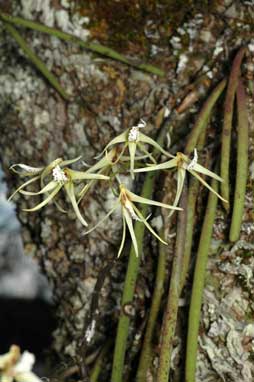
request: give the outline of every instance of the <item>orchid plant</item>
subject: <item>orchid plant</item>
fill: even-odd
[[[151,206],[157,206],[171,210],[170,215],[176,210],[182,210],[177,206],[182,192],[185,177],[187,172],[194,176],[221,199],[225,201],[199,174],[207,175],[219,181],[223,181],[219,176],[199,164],[197,150],[194,151],[194,156],[192,160],[182,153],[178,152],[175,156],[166,151],[153,139],[140,132],[147,124],[142,119],[138,124],[128,129],[110,141],[103,150],[102,156],[94,165],[90,166],[84,171],[78,171],[68,167],[82,159],[80,157],[69,160],[58,158],[45,167],[32,167],[21,163],[12,165],[10,169],[20,176],[30,178],[17,188],[10,198],[19,193],[29,196],[43,195],[44,199],[32,208],[23,210],[30,212],[36,211],[53,201],[61,211],[65,212],[55,199],[58,193],[63,189],[72,205],[74,212],[83,226],[87,228],[88,224],[80,212],[79,203],[98,180],[108,181],[111,188],[116,198],[112,208],[104,217],[84,234],[88,234],[94,230],[113,214],[116,209],[120,207],[122,218],[123,231],[118,256],[123,252],[126,236],[126,227],[128,228],[135,253],[138,257],[138,247],[133,224],[134,221],[139,221],[162,243],[167,244],[155,231],[148,222],[149,217],[143,216],[135,203],[147,204]],[[177,187],[175,199],[173,205],[164,204],[154,200],[141,197],[126,188],[120,177],[129,173],[133,180],[136,173],[151,171],[165,170],[177,168]],[[160,153],[171,159],[163,163],[157,164],[155,159],[146,146],[151,146]],[[36,192],[27,190],[26,187],[38,181],[40,185],[40,190]],[[135,168],[135,163],[148,159],[153,161],[145,167]],[[142,154],[137,156],[138,151]],[[80,183],[82,187],[80,192]]]

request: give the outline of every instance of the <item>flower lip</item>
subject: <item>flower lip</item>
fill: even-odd
[[[68,181],[68,177],[66,175],[65,171],[61,169],[59,165],[57,165],[57,166],[53,168],[52,173],[52,174],[54,181],[59,182],[59,183]]]
[[[139,123],[131,128],[128,135],[128,141],[131,142],[137,142],[139,137],[139,130],[140,128],[144,128],[146,125],[146,123],[142,118]]]

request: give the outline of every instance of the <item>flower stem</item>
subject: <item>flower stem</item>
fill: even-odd
[[[159,362],[156,382],[168,382],[170,369],[170,365],[173,345],[173,340],[175,332],[178,311],[178,307],[181,290],[180,286],[181,280],[181,274],[184,251],[185,236],[186,230],[186,221],[187,193],[186,186],[184,186],[181,197],[180,205],[184,210],[178,214],[176,246],[171,275],[169,291],[166,310],[164,314],[161,333],[161,338]]]
[[[112,369],[111,382],[123,382],[123,372],[125,355],[127,346],[128,330],[129,330],[130,318],[125,311],[125,306],[133,303],[135,287],[137,278],[140,261],[140,257],[136,256],[134,249],[132,244],[129,256],[128,265],[125,278],[124,287],[121,304],[121,310],[117,330]],[[151,198],[153,190],[156,172],[147,173],[142,189],[141,196],[145,198]],[[135,225],[135,235],[137,239],[138,248],[138,252],[141,253],[143,242],[145,225],[137,221]],[[166,132],[166,128],[168,125],[168,118],[164,122],[159,136],[157,142],[160,146],[163,143]],[[148,210],[148,205],[143,205],[140,208],[142,215],[146,215]],[[156,156],[159,154],[156,148],[152,154]]]
[[[160,307],[162,297],[164,290],[164,284],[166,273],[166,246],[160,243],[159,250],[159,254],[155,284],[154,293],[153,291],[152,301],[147,324],[141,353],[139,363],[136,380],[138,382],[147,382],[147,372],[150,367],[151,369],[152,351],[152,340],[157,319]],[[160,236],[164,239],[164,228],[161,228]]]
[[[225,102],[224,107],[224,118],[222,135],[222,139],[221,170],[221,177],[223,178],[223,182],[221,184],[221,196],[229,202],[229,171],[230,155],[231,135],[233,114],[235,94],[238,85],[238,81],[240,74],[241,69],[241,65],[246,49],[242,47],[238,52],[233,62],[228,84]],[[229,212],[230,205],[229,203],[223,203],[225,209]]]
[[[192,177],[190,183],[188,190],[187,210],[186,214],[187,214],[186,230],[184,250],[184,254],[183,258],[182,269],[180,280],[180,290],[182,291],[183,287],[184,287],[188,272],[190,260],[192,246],[195,217],[196,202],[197,200],[199,187],[199,183],[196,178]]]
[[[189,136],[185,148],[185,153],[186,155],[190,155],[192,151],[193,151],[197,144],[198,139],[203,129],[205,129],[213,107],[226,86],[226,80],[224,79],[217,85],[208,98],[204,104],[195,123]]]
[[[71,98],[69,96],[62,87],[56,77],[49,71],[45,65],[40,59],[27,44],[26,42],[16,29],[11,25],[10,24],[5,22],[4,25],[5,28],[8,32],[15,40],[23,51],[36,67],[48,81],[57,91],[65,100],[69,100]]]
[[[97,382],[100,374],[105,356],[107,355],[112,345],[112,341],[110,338],[105,344],[99,354],[96,360],[91,372],[89,381],[92,382]]]
[[[198,150],[202,150],[204,146],[206,137],[206,130],[211,114],[213,108],[216,102],[223,91],[226,85],[226,80],[222,80],[216,87],[212,92],[208,99],[204,104],[192,129],[192,131],[188,138],[188,140],[185,149],[185,154],[189,156],[194,149],[197,145]],[[195,210],[199,187],[199,182],[195,178],[191,178],[190,184],[188,192],[188,200],[187,204],[188,208],[187,215],[186,234],[185,241],[185,250],[183,260],[183,264],[181,282],[181,289],[183,288],[185,283],[188,271],[191,253],[194,223],[195,219]]]
[[[248,174],[248,117],[246,96],[243,84],[241,80],[239,80],[237,91],[237,108],[238,114],[237,157],[237,161],[236,180],[234,198],[233,215],[232,215],[230,231],[229,238],[231,242],[237,241],[239,239],[242,220],[244,208],[245,194]]]
[[[216,213],[217,201],[217,196],[213,193],[210,192],[204,220],[201,233],[195,268],[189,314],[188,325],[186,360],[186,369],[185,382],[195,382],[196,360],[198,344],[198,335],[200,319],[203,292],[205,280],[206,268],[210,243],[212,235],[213,225]],[[218,184],[216,180],[212,180],[212,188],[217,191],[218,189]]]
[[[4,12],[0,11],[0,18],[5,21],[12,24],[21,26],[54,36],[61,39],[65,41],[74,43],[84,48],[93,52],[121,62],[134,68],[140,70],[163,77],[165,76],[165,72],[159,68],[149,64],[137,64],[128,59],[121,54],[110,48],[97,43],[90,43],[86,42],[75,36],[61,31],[55,28],[49,27],[40,23],[18,17],[13,16]]]

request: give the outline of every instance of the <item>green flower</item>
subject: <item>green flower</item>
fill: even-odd
[[[146,127],[146,122],[141,119],[138,125],[132,127],[128,129],[110,141],[105,148],[103,152],[107,151],[110,147],[114,145],[123,143],[124,145],[123,150],[128,147],[130,160],[130,170],[131,176],[134,180],[134,174],[135,160],[137,159],[136,154],[137,149],[138,149],[145,154],[145,157],[149,157],[155,164],[156,162],[151,153],[146,150],[145,143],[152,146],[165,155],[172,157],[169,153],[164,150],[158,143],[146,135],[140,132],[140,129]]]
[[[10,199],[18,192],[19,192],[25,195],[40,195],[44,194],[47,195],[41,203],[30,209],[24,209],[24,211],[34,212],[40,209],[50,202],[58,193],[63,187],[72,205],[77,217],[84,226],[88,225],[82,216],[78,207],[75,194],[75,182],[78,182],[86,180],[108,180],[110,177],[100,174],[94,174],[86,172],[72,170],[66,166],[78,161],[82,157],[79,157],[72,160],[65,161],[60,158],[56,159],[47,166],[43,168],[41,167],[33,167],[22,164],[16,164],[10,167],[13,171],[21,176],[29,176],[33,178],[24,183],[11,195]],[[37,192],[24,191],[23,188],[40,179],[41,186],[41,190]],[[45,180],[48,176],[52,179],[45,185]]]
[[[136,256],[138,256],[138,246],[133,224],[133,220],[138,221],[144,224],[149,231],[159,240],[163,243],[167,245],[167,243],[160,238],[147,221],[147,217],[146,219],[139,210],[134,203],[139,203],[163,207],[168,209],[181,210],[181,208],[176,207],[155,201],[150,199],[144,198],[135,194],[130,191],[123,184],[119,184],[119,195],[113,207],[95,226],[85,233],[86,234],[90,233],[100,225],[120,206],[122,214],[123,229],[122,238],[119,250],[117,256],[119,257],[122,252],[124,245],[126,237],[126,227],[127,225],[130,234]]]
[[[216,174],[207,169],[201,165],[197,163],[198,159],[197,151],[195,148],[194,152],[194,156],[191,161],[184,153],[178,152],[174,158],[170,160],[160,164],[155,165],[151,165],[147,167],[134,170],[135,173],[159,170],[164,170],[173,168],[177,168],[177,188],[175,200],[172,206],[176,206],[178,204],[182,191],[186,174],[186,170],[192,175],[197,178],[200,182],[212,192],[218,196],[223,202],[228,202],[218,194],[199,174],[203,174],[211,177],[217,180],[222,182],[224,180]]]

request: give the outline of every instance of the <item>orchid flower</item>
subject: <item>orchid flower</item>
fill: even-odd
[[[158,240],[167,245],[153,229],[146,219],[135,205],[134,203],[139,203],[163,207],[168,209],[181,210],[183,209],[176,207],[139,196],[132,192],[127,189],[124,184],[119,184],[119,195],[113,207],[95,226],[85,233],[86,234],[90,233],[105,221],[119,206],[121,207],[123,227],[122,239],[118,253],[118,257],[121,255],[124,245],[126,237],[126,227],[127,225],[130,234],[133,246],[136,256],[138,256],[138,246],[133,224],[133,220],[143,223],[146,227]]]
[[[129,150],[130,164],[130,170],[131,176],[134,180],[134,170],[137,148],[142,152],[148,157],[155,163],[156,163],[155,159],[153,158],[152,154],[147,151],[144,144],[147,144],[152,146],[165,155],[171,157],[171,155],[166,151],[155,141],[151,138],[144,134],[139,131],[146,126],[146,122],[141,119],[138,125],[132,127],[128,129],[110,141],[105,148],[103,152],[107,151],[111,146],[122,143],[124,144],[124,151],[127,146]]]
[[[174,158],[170,160],[160,164],[155,165],[151,165],[147,167],[134,170],[135,173],[159,170],[164,170],[173,168],[177,168],[177,189],[175,199],[173,205],[174,207],[178,204],[182,191],[186,174],[186,170],[187,171],[202,183],[206,187],[212,192],[219,198],[225,202],[228,202],[218,194],[199,174],[203,174],[222,182],[224,180],[213,172],[207,169],[198,163],[198,156],[196,148],[194,151],[194,156],[191,161],[184,153],[178,152]]]
[[[34,212],[40,209],[50,202],[58,193],[63,188],[65,190],[75,212],[77,217],[84,226],[88,225],[87,223],[81,214],[76,200],[74,183],[85,180],[108,180],[110,177],[100,174],[94,174],[86,172],[72,170],[66,166],[79,160],[81,157],[70,160],[64,161],[60,158],[56,159],[44,168],[40,167],[38,168],[29,166],[22,164],[16,164],[10,167],[13,171],[21,176],[31,176],[33,178],[24,183],[11,195],[10,199],[18,192],[19,192],[25,195],[40,195],[45,194],[47,195],[41,203],[30,209],[24,209],[24,211]],[[28,185],[38,180],[41,180],[41,190],[37,192],[24,191],[23,189]],[[44,181],[49,175],[52,179],[45,185]],[[16,169],[20,169],[20,171]]]
[[[10,348],[9,352],[5,354],[0,356],[0,378],[1,382],[14,382],[12,381],[21,382],[42,382],[40,378],[38,377],[31,371],[35,361],[35,358],[33,354],[26,351],[21,355],[20,352],[20,348],[13,344]]]
[[[116,175],[118,171],[120,163],[129,162],[131,157],[123,155],[126,147],[121,148],[115,146],[108,151],[106,151],[104,156],[96,163],[92,166],[87,169],[85,173],[98,172],[100,174],[108,175],[112,171],[112,175]],[[84,196],[94,184],[95,180],[91,180],[83,187],[79,194],[79,199],[78,204]],[[145,155],[141,156],[136,156],[136,159],[142,160],[148,157],[150,155]]]

